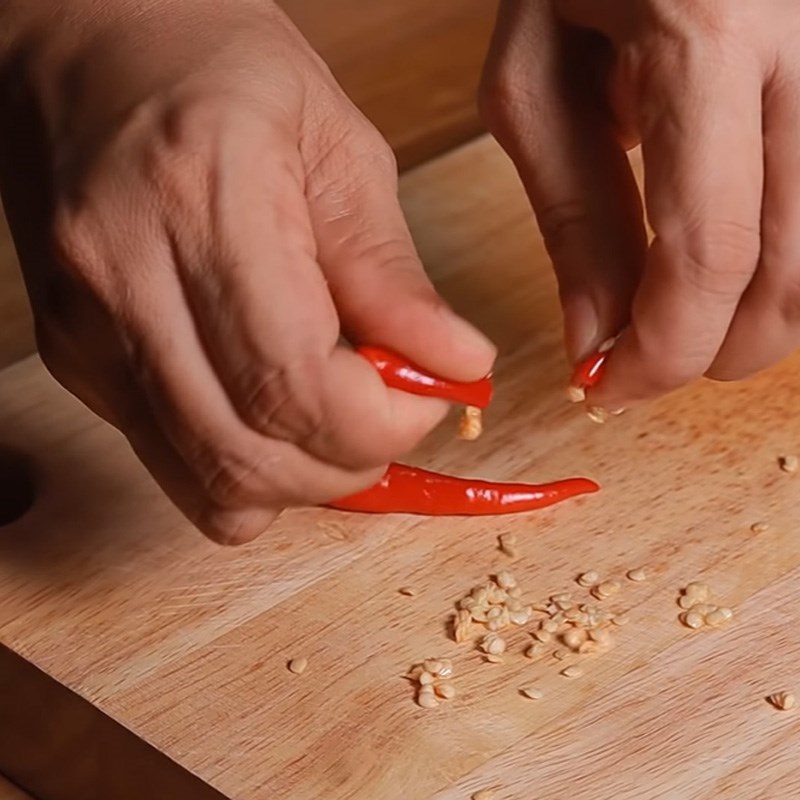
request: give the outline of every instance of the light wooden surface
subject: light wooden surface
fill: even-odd
[[[497,392],[483,438],[472,444],[453,440],[452,420],[434,433],[414,457],[420,464],[485,477],[541,480],[583,473],[602,482],[603,492],[537,514],[493,519],[428,519],[347,515],[323,510],[292,510],[255,545],[220,550],[191,531],[160,495],[119,439],[50,381],[34,359],[9,368],[0,378],[0,439],[32,455],[39,471],[40,497],[32,512],[0,533],[0,641],[229,798],[313,800],[462,800],[483,786],[498,786],[497,800],[788,800],[800,796],[800,773],[796,768],[800,713],[772,710],[763,696],[786,687],[800,692],[800,643],[796,597],[800,579],[800,478],[778,470],[779,454],[800,451],[800,356],[745,384],[699,384],[598,427],[562,399],[565,377],[554,282],[516,177],[498,148],[485,138],[406,175],[401,193],[422,254],[443,293],[498,342]],[[654,574],[646,584],[627,583],[609,606],[632,610],[612,652],[586,660],[584,677],[570,681],[557,675],[556,661],[530,662],[520,655],[527,636],[517,632],[506,665],[483,665],[474,649],[448,640],[445,622],[459,596],[494,570],[509,563],[532,599],[566,588],[579,571],[591,568],[620,579],[627,568],[647,563]],[[677,624],[676,591],[690,579],[704,578],[737,615],[724,630],[691,632]],[[419,710],[402,672],[426,655],[454,657],[458,697],[435,711]],[[518,533],[520,556],[512,562],[496,550],[496,536],[505,530]],[[525,701],[516,690],[534,682],[546,691],[543,701]],[[286,671],[287,659],[307,655],[309,669],[301,678]],[[412,599],[396,591],[409,583],[421,591]],[[770,529],[755,535],[749,525],[767,519]]]
[[[0,775],[0,800],[32,800],[32,798],[12,784],[7,781]]]
[[[413,166],[477,135],[481,130],[475,103],[475,92],[497,5],[496,0],[441,0],[433,4],[424,0],[403,0],[387,3],[365,3],[360,0],[284,0],[280,3],[325,60],[349,95],[381,131],[395,151],[401,170]],[[31,353],[35,348],[29,309],[13,248],[0,208],[0,369]]]

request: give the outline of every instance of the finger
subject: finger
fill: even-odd
[[[239,544],[256,538],[274,521],[280,510],[256,506],[248,508],[227,508],[216,503],[206,495],[204,489],[160,431],[143,396],[136,385],[107,321],[95,316],[95,334],[104,329],[106,334],[79,342],[37,319],[37,338],[41,354],[48,368],[60,383],[99,416],[113,425],[125,435],[136,454],[164,492],[184,515],[204,534],[220,544]],[[88,309],[89,303],[82,303]]]
[[[382,138],[362,120],[355,119],[352,131],[334,146],[323,140],[315,144],[328,155],[315,163],[310,171],[308,191],[311,219],[319,251],[318,255],[346,335],[351,342],[388,347],[438,375],[463,382],[483,378],[491,369],[496,352],[489,340],[469,323],[454,313],[438,294],[426,274],[413,243],[397,197],[397,175],[393,157]],[[318,136],[334,136],[332,131],[320,132]]]
[[[632,309],[631,323],[607,363],[604,379],[590,395],[590,403],[613,409],[672,390],[705,373],[722,344],[739,300],[755,271],[760,245],[759,223],[762,181],[760,81],[746,55],[714,44],[702,49],[693,44],[663,43],[657,59],[647,74],[640,103],[648,216],[655,235]]]
[[[596,71],[604,69],[610,57],[607,43],[593,32],[570,29],[556,19],[549,3],[502,2],[482,88],[482,105],[490,128],[514,161],[529,195],[557,275],[564,314],[566,347],[571,360],[581,359],[627,323],[631,301],[647,249],[639,195],[625,153],[618,141],[608,109],[598,99]]]
[[[185,215],[166,214],[173,254],[206,349],[240,417],[255,431],[267,437],[290,442],[324,462],[355,469],[373,468],[406,453],[441,419],[446,410],[443,403],[412,398],[385,388],[367,363],[336,344],[339,336],[338,316],[315,256],[315,244],[302,185],[302,165],[288,142],[279,140],[266,147],[262,141],[249,155],[245,148],[226,165],[226,169],[208,191],[208,219],[187,224]],[[275,152],[288,153],[283,159],[275,158]],[[254,178],[254,162],[261,168]],[[212,237],[205,230],[210,223]]]
[[[800,204],[800,149],[797,144],[797,132],[800,128],[800,77],[780,69],[764,90],[764,160],[765,170],[761,224],[762,243],[759,266],[740,303],[723,345],[708,372],[709,377],[728,380],[745,377],[784,358],[800,344]]]

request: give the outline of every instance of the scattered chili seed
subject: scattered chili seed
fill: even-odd
[[[792,692],[783,691],[770,695],[767,699],[769,703],[779,710],[790,710],[796,706],[796,697]]]
[[[684,594],[679,597],[678,601],[678,605],[683,609],[688,609],[695,605],[696,598],[688,594]]]
[[[750,528],[752,532],[757,533],[762,533],[768,530],[770,526],[766,521],[759,521],[752,524]]]
[[[526,648],[524,655],[528,658],[534,658],[544,652],[545,646],[541,643],[537,642],[533,643]]]
[[[516,534],[510,532],[498,535],[499,549],[511,558],[516,558],[518,554],[516,547],[517,540],[516,538]]]
[[[500,636],[496,634],[487,634],[483,639],[481,646],[485,653],[493,655],[499,655],[505,652],[507,647],[505,640]]]
[[[417,693],[417,702],[420,707],[427,709],[431,709],[436,707],[440,704],[434,692],[433,687],[424,687]],[[424,691],[429,688],[431,691]]]
[[[543,643],[547,643],[551,641],[553,635],[548,631],[543,629],[539,629],[533,633],[534,638],[536,638],[539,642]]]
[[[641,582],[647,580],[647,574],[645,569],[641,567],[635,568],[628,571],[627,574],[628,579],[635,582]]]
[[[582,403],[586,398],[586,393],[583,387],[569,385],[566,390],[566,395],[570,402],[575,403]]]
[[[618,626],[622,626],[626,624],[630,621],[630,616],[626,613],[621,613],[613,616],[611,620],[614,624]]]
[[[308,666],[308,659],[304,657],[291,659],[288,663],[288,669],[293,673],[297,675],[303,674],[306,670]]]
[[[578,576],[577,583],[582,586],[588,588],[599,582],[599,574],[594,570],[590,570]]]
[[[533,687],[526,687],[519,690],[526,698],[534,700],[538,700],[542,698],[544,694],[540,689]]]
[[[436,679],[435,675],[428,671],[424,671],[418,676],[418,681],[421,687],[432,685]]]
[[[444,699],[452,699],[456,694],[455,686],[449,682],[444,682],[436,685],[434,691],[440,697]]]
[[[575,678],[579,677],[583,675],[583,671],[579,666],[575,665],[571,665],[561,670],[560,674],[565,677],[570,678]]]
[[[553,619],[545,620],[541,623],[541,629],[549,633],[553,634],[557,632],[559,628],[559,624]]]
[[[591,406],[587,408],[586,413],[590,420],[598,424],[603,424],[608,420],[609,412],[604,408],[597,406]]]
[[[618,592],[620,588],[620,584],[616,581],[612,580],[606,580],[596,585],[592,590],[592,594],[599,599],[604,599]]]
[[[500,664],[504,663],[504,659],[501,655],[491,654],[486,654],[483,659],[487,662],[495,664]]]
[[[587,636],[586,632],[582,629],[578,628],[571,628],[565,632],[562,638],[565,645],[573,650],[577,650],[583,643],[586,640]]]
[[[471,800],[492,800],[495,796],[495,791],[489,788],[485,788],[473,793]]]
[[[684,591],[686,595],[693,597],[697,600],[706,600],[710,594],[710,590],[708,584],[697,582],[691,582],[686,587]]]
[[[797,456],[791,455],[787,455],[779,457],[779,464],[781,469],[786,473],[793,474],[797,472],[800,467],[800,461]]]
[[[517,586],[517,582],[512,573],[507,570],[502,570],[497,573],[496,580],[497,584],[504,590],[508,590]]]
[[[404,586],[398,590],[400,594],[411,597],[416,596],[418,593],[416,589],[410,586]]]
[[[710,626],[718,626],[731,619],[733,615],[732,609],[722,608],[716,608],[705,615],[705,623]]]
[[[565,659],[569,653],[565,650],[559,649],[553,652],[553,657],[560,661]]]
[[[694,629],[698,629],[702,627],[704,623],[704,619],[702,615],[694,611],[687,611],[685,614],[681,615],[681,620],[685,626]]]

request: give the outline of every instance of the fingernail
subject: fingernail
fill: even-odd
[[[593,302],[587,295],[575,295],[565,300],[563,306],[565,337],[565,341],[568,357],[573,363],[582,359],[595,351],[599,334],[599,318]]]

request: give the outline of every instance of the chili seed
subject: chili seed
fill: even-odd
[[[539,655],[541,655],[545,648],[543,644],[536,642],[538,643],[533,643],[526,648],[524,655],[528,658],[534,658]]]
[[[586,639],[586,634],[584,630],[577,628],[571,628],[563,634],[563,641],[566,646],[573,650],[577,650]]]
[[[420,691],[417,696],[417,702],[420,707],[427,709],[431,709],[436,707],[440,704],[433,691],[427,692]]]
[[[597,406],[591,406],[587,408],[586,413],[590,420],[598,424],[603,424],[608,420],[609,412],[604,408]]]
[[[514,586],[508,590],[509,597],[513,599],[517,599],[521,598],[522,594],[522,589],[518,586]]]
[[[419,676],[418,680],[420,685],[424,687],[425,686],[432,685],[436,679],[435,675],[427,671],[423,671]]]
[[[437,659],[427,659],[423,662],[423,666],[426,671],[434,675],[438,675],[442,667],[441,661]]]
[[[600,649],[600,645],[596,642],[591,640],[588,640],[583,642],[580,646],[577,651],[580,654],[589,654],[596,653]]]
[[[458,432],[461,439],[469,441],[477,440],[483,431],[481,408],[468,405],[464,407],[460,420]]]
[[[767,522],[763,521],[759,521],[752,524],[751,527],[751,531],[755,533],[762,533],[768,530],[770,526]]]
[[[456,692],[455,686],[449,682],[443,682],[435,685],[435,693],[440,697],[444,699],[451,699],[455,696]]]
[[[635,568],[628,571],[627,574],[628,579],[635,582],[641,582],[647,580],[647,574],[645,569],[641,567]]]
[[[553,652],[553,657],[560,661],[560,660],[564,660],[569,653],[565,650],[558,649]]]
[[[733,613],[730,609],[716,608],[705,615],[705,624],[712,626],[717,626],[722,624],[732,618]]]
[[[698,629],[702,627],[704,623],[704,617],[695,611],[687,611],[685,614],[681,615],[681,620],[685,626],[694,629]]]
[[[589,637],[598,644],[602,646],[610,646],[612,643],[612,638],[610,633],[604,629],[594,629],[589,632]]]
[[[794,694],[790,692],[784,691],[773,694],[768,697],[768,701],[777,709],[782,710],[790,710],[796,706],[796,698]]]
[[[614,625],[621,626],[626,625],[630,620],[630,616],[626,613],[621,613],[613,616],[611,620]]]
[[[544,620],[541,624],[541,629],[549,633],[553,634],[557,632],[559,627],[558,623],[553,619]]]
[[[487,662],[495,664],[500,664],[504,663],[504,659],[501,655],[491,654],[486,654],[483,659]]]
[[[399,589],[399,593],[411,597],[416,596],[418,593],[416,589],[410,586],[404,586]]]
[[[512,611],[508,614],[509,621],[515,625],[520,626],[527,624],[530,620],[530,615],[527,611],[523,609],[524,610]]]
[[[575,665],[571,665],[561,670],[560,674],[565,677],[570,678],[575,678],[579,677],[583,675],[583,671],[579,666]]]
[[[544,696],[543,692],[539,689],[534,687],[526,687],[519,690],[526,698],[534,700],[539,700]]]
[[[592,594],[599,599],[604,599],[618,592],[620,588],[620,584],[616,581],[612,580],[607,580],[596,585],[592,590]]]
[[[572,599],[572,594],[564,592],[564,593],[553,594],[550,598],[552,602],[557,604],[561,602],[570,602]]]
[[[781,469],[786,473],[793,474],[797,472],[800,467],[800,461],[797,456],[791,455],[787,455],[779,457],[779,464]]]
[[[485,653],[495,655],[499,655],[505,652],[507,646],[505,640],[500,636],[496,634],[488,634],[483,639],[481,646]]]
[[[685,588],[684,593],[688,596],[693,597],[696,601],[699,600],[701,601],[707,599],[710,593],[710,589],[707,584],[699,582],[690,582]]]
[[[541,629],[534,632],[533,635],[539,642],[543,643],[547,643],[551,641],[553,635],[548,630]]]
[[[590,570],[578,576],[577,583],[582,586],[587,588],[592,586],[599,581],[599,574],[594,570]]]
[[[308,666],[308,659],[304,657],[290,659],[288,663],[288,669],[293,673],[297,675],[302,675],[306,670]]]
[[[584,401],[586,397],[585,391],[582,387],[570,385],[566,390],[566,395],[569,401],[573,403],[580,403]]]
[[[517,582],[512,573],[507,570],[503,570],[497,573],[496,580],[501,589],[507,590],[516,586],[517,586]]]
[[[485,788],[473,793],[471,800],[493,800],[495,796],[495,791],[489,788]]]

